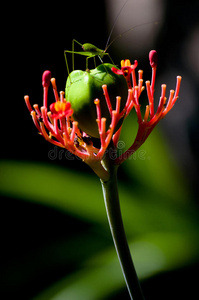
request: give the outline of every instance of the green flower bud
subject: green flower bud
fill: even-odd
[[[118,75],[112,72],[111,68],[116,66],[110,64],[103,64],[92,70],[88,71],[76,70],[70,73],[66,83],[66,87],[65,92],[66,100],[70,102],[73,110],[73,115],[74,119],[78,122],[80,129],[85,132],[90,136],[98,138],[99,136],[98,128],[96,120],[97,118],[96,107],[94,103],[95,98],[100,100],[101,113],[101,117],[105,117],[107,121],[106,124],[107,130],[111,122],[111,116],[107,106],[106,100],[102,89],[102,85],[107,85],[107,88],[113,111],[116,107],[116,97],[119,96],[121,97],[121,111],[124,107],[127,99],[128,93],[128,87],[125,79],[123,75]]]

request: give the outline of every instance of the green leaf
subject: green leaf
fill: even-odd
[[[51,165],[27,162],[7,161],[0,161],[0,169],[2,173],[0,184],[0,194],[7,195],[53,207],[57,209],[94,223],[101,224],[107,228],[107,219],[104,206],[101,188],[98,178],[93,174],[87,174],[87,175]],[[182,231],[193,230],[198,224],[197,217],[198,215],[191,202],[181,201],[181,198],[174,202],[174,197],[168,197],[167,193],[149,189],[149,192],[147,187],[137,190],[133,186],[123,183],[119,183],[119,191],[124,222],[128,236],[132,236],[155,230],[158,228],[161,230],[169,230]]]
[[[7,195],[53,207],[59,210],[68,212],[77,216],[96,222],[100,222],[106,219],[103,204],[100,184],[98,180],[95,176],[85,176],[81,173],[61,168],[48,164],[26,162],[8,161],[1,161],[0,164],[1,175],[0,186],[0,193]]]

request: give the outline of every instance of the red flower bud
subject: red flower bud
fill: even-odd
[[[149,53],[149,59],[151,67],[154,68],[155,67],[156,68],[157,67],[158,55],[156,51],[155,50],[151,50]]]
[[[50,83],[51,76],[51,72],[48,70],[44,71],[44,72],[42,76],[42,83],[43,87],[49,87]]]

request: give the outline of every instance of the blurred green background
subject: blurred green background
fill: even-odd
[[[59,90],[64,90],[67,74],[63,53],[64,49],[70,49],[73,37],[82,43],[90,42],[103,49],[115,18],[124,1],[101,1],[96,6],[90,0],[85,3],[81,2],[67,3],[57,2],[51,6],[41,7],[32,2],[22,6],[18,4],[11,9],[5,7],[5,13],[10,21],[10,27],[4,36],[5,56],[8,66],[3,71],[5,83],[2,99],[1,130],[0,190],[1,200],[1,299],[69,300],[106,300],[129,299],[113,245],[109,229],[99,180],[88,167],[79,160],[66,152],[48,143],[38,135],[23,101],[23,96],[29,93],[31,103],[42,104],[41,74],[46,69],[50,69],[57,80]],[[198,53],[199,45],[198,2],[191,0],[188,4],[181,1],[147,1],[129,1],[118,19],[113,35],[128,29],[125,21],[130,19],[130,27],[142,23],[156,20],[155,14],[159,19],[159,26],[150,25],[150,32],[144,37],[149,27],[143,26],[124,36],[109,48],[109,52],[117,64],[122,58],[138,59],[139,67],[144,69],[144,80],[150,79],[150,69],[148,63],[148,53],[152,48],[157,50],[159,54],[156,95],[158,101],[160,86],[163,82],[168,84],[168,90],[175,87],[175,77],[180,74],[183,78],[180,98],[173,109],[155,130],[144,145],[127,161],[121,167],[118,174],[121,205],[124,223],[132,253],[146,299],[192,299],[197,293],[197,275],[199,264],[199,243],[198,238],[199,226],[198,191],[198,101],[199,76]],[[121,138],[121,151],[131,145],[137,128],[136,116],[132,112],[124,126]],[[77,63],[79,68],[84,68],[85,60],[79,57]]]

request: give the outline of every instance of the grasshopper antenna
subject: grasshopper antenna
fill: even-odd
[[[117,36],[107,45],[106,44],[106,48],[104,52],[106,52],[109,47],[117,40],[120,38],[121,38],[126,34],[129,32],[134,30],[135,28],[146,25],[151,24],[157,25],[160,22],[156,21],[152,21],[148,22],[136,25],[127,30],[123,32]],[[125,1],[127,2],[129,0]],[[115,21],[114,25],[116,23]],[[110,41],[110,38],[109,39]]]
[[[118,19],[123,9],[129,0],[126,0],[124,4],[122,6],[117,16],[116,17],[112,27],[109,35],[107,41],[105,48],[105,51],[103,52],[107,52],[106,51],[110,45],[109,44],[110,39],[112,35],[114,29]]]

